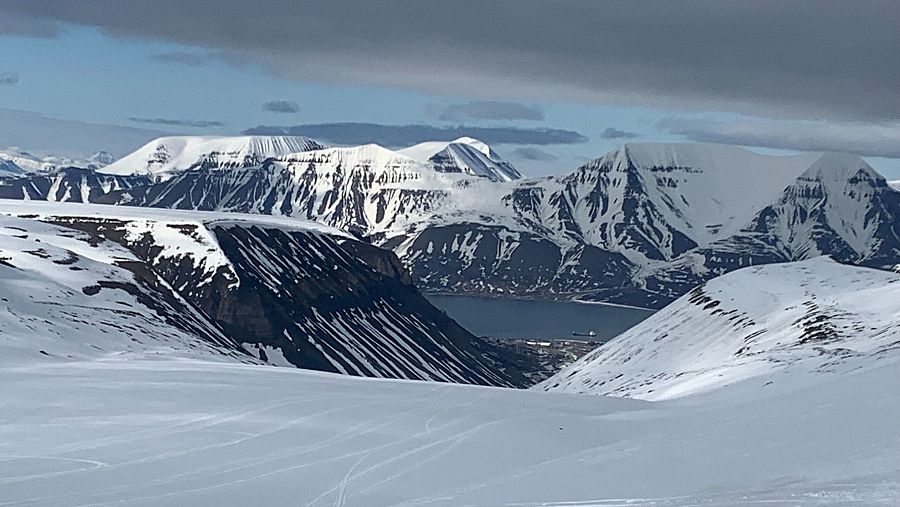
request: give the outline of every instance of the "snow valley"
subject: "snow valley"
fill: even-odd
[[[468,137],[392,150],[373,144],[336,147],[300,136],[163,137],[118,160],[26,163],[9,155],[0,186],[0,505],[743,505],[897,504],[900,500],[900,393],[891,388],[900,374],[900,193],[859,157],[832,153],[766,156],[740,148],[703,144],[627,144],[562,176],[528,179],[486,143]],[[471,332],[431,304],[423,292],[601,302],[662,309],[535,386],[526,362],[515,349]]]

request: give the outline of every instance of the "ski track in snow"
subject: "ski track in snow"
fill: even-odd
[[[894,505],[900,498],[900,441],[893,423],[900,414],[900,393],[882,388],[877,397],[858,396],[896,380],[900,367],[894,362],[860,373],[827,378],[806,388],[759,392],[757,384],[729,386],[716,393],[666,403],[430,383],[351,378],[296,370],[181,359],[120,360],[0,366],[0,490],[0,505],[324,505],[636,506],[717,505]]]

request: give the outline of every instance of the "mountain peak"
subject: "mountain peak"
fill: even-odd
[[[477,139],[466,136],[458,138],[448,144],[448,145],[455,144],[462,144],[470,146],[476,149],[482,153],[487,156],[497,156],[490,147],[489,145]]]
[[[875,179],[881,177],[873,168],[860,157],[855,155],[845,153],[833,152],[827,152],[821,154],[819,158],[808,168],[804,175],[804,177],[830,181],[844,181],[861,171],[863,171]]]
[[[517,180],[522,178],[521,174],[507,161],[502,158],[485,143],[470,137],[464,136],[449,142],[438,141],[421,143],[398,151],[402,154],[422,163],[429,165],[439,172],[454,173],[459,173],[482,177],[497,182],[501,182]]]

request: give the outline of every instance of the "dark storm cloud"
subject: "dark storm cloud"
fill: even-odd
[[[437,119],[445,121],[462,121],[474,119],[495,120],[525,120],[540,121],[544,119],[544,112],[537,107],[515,102],[487,101],[471,101],[469,102],[447,106]]]
[[[147,118],[129,117],[128,120],[133,122],[156,125],[203,128],[216,127],[220,127],[224,125],[223,123],[218,121],[204,120],[173,119],[155,118]]]
[[[18,83],[20,79],[18,73],[12,72],[0,72],[0,85],[14,85]]]
[[[62,29],[57,22],[47,19],[42,16],[34,16],[26,13],[18,14],[11,9],[7,11],[0,5],[0,36],[23,36],[28,37],[51,38],[58,36]]]
[[[127,10],[108,0],[5,0],[0,8],[0,19],[13,15],[34,25],[51,21],[96,26],[112,36],[170,41],[228,54],[234,60],[260,63],[278,75],[300,79],[396,86],[489,99],[532,98],[594,101],[687,109],[733,111],[776,117],[894,120],[900,118],[900,29],[900,2],[893,0],[849,1],[827,0],[726,0],[664,1],[572,0],[562,3],[549,0],[466,0],[304,1],[258,0],[249,16],[245,0],[161,0],[129,2]],[[450,24],[442,13],[453,13]]]
[[[512,155],[516,158],[535,161],[553,161],[558,160],[558,156],[552,154],[537,148],[529,147],[520,147],[512,150]]]
[[[266,102],[263,106],[264,111],[279,113],[295,113],[299,112],[300,108],[296,102],[281,100]]]
[[[630,132],[610,127],[605,129],[601,132],[600,137],[604,139],[632,139],[638,137],[638,133]]]
[[[769,121],[757,120],[725,121],[702,118],[673,118],[662,119],[657,126],[668,133],[679,135],[693,141],[753,146],[804,151],[840,151],[865,156],[900,158],[900,122],[894,122],[878,124],[853,122],[793,121]]]
[[[588,138],[577,132],[558,129],[534,128],[453,126],[446,127],[425,125],[388,125],[369,123],[324,123],[283,127],[273,126],[260,126],[244,130],[243,135],[296,135],[310,137],[334,144],[343,145],[353,145],[374,143],[389,147],[403,147],[426,141],[451,141],[463,136],[471,136],[489,144],[552,145],[561,144],[574,144],[587,142]]]

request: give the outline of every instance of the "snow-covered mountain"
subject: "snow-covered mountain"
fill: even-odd
[[[102,168],[102,173],[123,176],[139,175],[151,176],[155,179],[165,179],[182,171],[196,169],[215,169],[236,168],[257,165],[267,158],[298,152],[324,148],[324,146],[310,139],[292,136],[247,136],[225,137],[201,136],[175,136],[155,139],[134,152]]]
[[[888,268],[900,263],[900,194],[859,157],[834,154],[762,155],[738,147],[703,144],[626,144],[565,176],[497,182],[498,177],[475,177],[478,171],[461,169],[466,159],[448,156],[459,148],[487,155],[492,151],[476,141],[464,139],[453,143],[427,143],[398,153],[375,145],[307,151],[274,157],[240,168],[196,166],[155,184],[128,186],[97,198],[97,202],[183,209],[218,210],[292,216],[322,222],[345,230],[395,252],[425,290],[598,300],[660,308],[704,280],[750,264],[793,261],[828,253],[843,262]],[[454,159],[453,170],[434,162],[434,152]]]
[[[842,261],[886,268],[900,263],[900,194],[888,187],[884,179],[860,158],[831,154],[767,156],[736,147],[696,144],[627,144],[563,177],[521,181],[503,185],[469,185],[470,198],[460,202],[453,194],[430,210],[428,217],[400,231],[388,231],[379,243],[394,249],[424,287],[444,291],[507,293],[531,296],[571,296],[658,308],[710,277],[751,264],[807,259],[820,254],[834,255]]]
[[[605,344],[536,387],[544,390],[630,397],[651,400],[677,398],[756,378],[765,378],[757,386],[763,389],[792,373],[813,377],[823,374],[844,373],[900,357],[900,274],[839,264],[824,256],[805,261],[746,268],[724,275],[696,288],[645,321]]]
[[[107,151],[98,151],[86,159],[66,157],[51,155],[40,155],[15,148],[0,150],[0,176],[19,175],[26,173],[41,173],[52,172],[58,169],[70,167],[75,167],[95,169],[103,167],[115,161],[115,157]]]
[[[468,137],[462,137],[450,142],[425,142],[397,151],[401,154],[409,157],[421,163],[430,165],[439,172],[458,173],[483,177],[496,182],[501,182],[517,180],[522,178],[521,174],[516,170],[514,166],[502,158],[485,143],[476,139]]]
[[[890,186],[896,190],[900,191],[900,180],[894,180],[888,182],[889,186]]]
[[[525,380],[515,370],[485,359],[493,352],[487,344],[473,336],[427,302],[409,281],[407,273],[392,254],[360,242],[333,228],[294,219],[215,213],[189,212],[56,203],[7,201],[0,203],[0,214],[35,218],[87,237],[87,251],[92,240],[117,243],[131,252],[130,270],[159,277],[156,284],[172,288],[194,311],[244,351],[271,364],[366,376],[446,381],[495,385],[521,385]],[[30,228],[20,224],[14,234],[30,235]]]
[[[372,144],[355,147],[333,148],[296,153],[269,159],[257,166],[235,170],[196,170],[184,172],[157,184],[114,193],[99,200],[104,203],[187,209],[220,210],[290,216],[317,221],[362,235],[392,229],[398,225],[427,218],[431,209],[446,202],[447,193],[464,194],[468,182],[492,184],[488,180],[455,173],[443,173],[394,151]]]
[[[21,174],[0,178],[0,198],[7,199],[42,200],[61,202],[77,202],[86,203],[91,202],[111,192],[149,185],[152,181],[148,176],[118,176],[99,173],[92,169],[73,167],[67,167],[50,171],[31,174]]]

